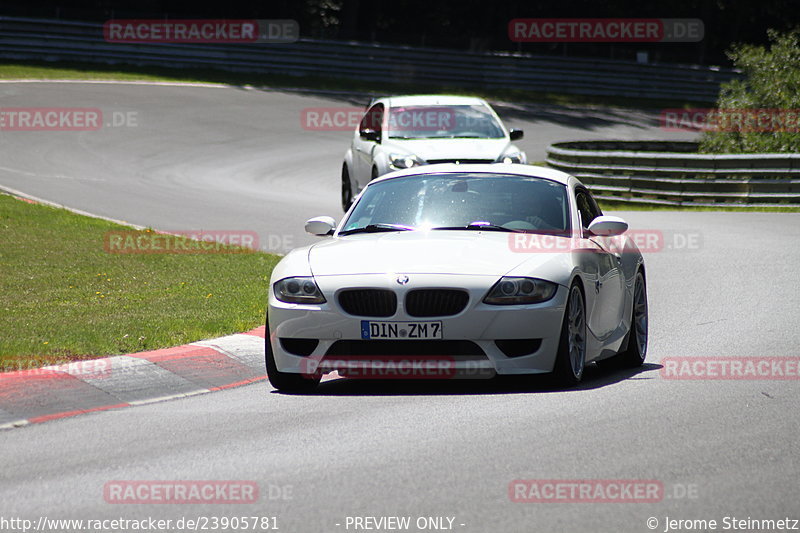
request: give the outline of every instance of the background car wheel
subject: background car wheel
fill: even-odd
[[[269,327],[267,324],[265,339],[265,353],[267,376],[269,381],[275,389],[284,392],[309,392],[314,390],[320,381],[320,376],[316,376],[303,374],[287,373],[279,371],[276,366],[269,336]]]
[[[349,209],[352,204],[353,200],[352,186],[350,181],[348,169],[346,164],[342,167],[341,190],[341,197],[342,207],[345,212]]]
[[[587,337],[587,328],[585,306],[583,295],[580,285],[576,282],[571,286],[568,296],[554,370],[555,377],[560,385],[571,386],[581,382],[585,365]]]
[[[643,274],[640,270],[636,275],[634,289],[631,323],[631,328],[626,348],[613,357],[602,361],[598,361],[599,366],[610,369],[625,367],[632,368],[640,366],[644,363],[646,357],[648,337],[648,311],[646,285]]]
[[[377,167],[373,167],[371,173],[371,181],[377,178],[379,174],[378,175],[378,171]]]

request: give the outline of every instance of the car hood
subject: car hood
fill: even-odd
[[[500,139],[454,139],[406,140],[388,139],[386,148],[390,152],[394,146],[398,152],[406,152],[414,154],[427,161],[441,159],[484,159],[493,161],[497,159],[510,144],[506,138]]]
[[[553,261],[558,254],[548,253],[522,253],[513,251],[510,239],[519,234],[488,231],[459,231],[438,230],[434,231],[408,231],[353,235],[332,239],[312,246],[309,250],[309,265],[314,276],[396,273],[455,274],[501,276],[509,272],[522,263],[526,263],[526,271]]]

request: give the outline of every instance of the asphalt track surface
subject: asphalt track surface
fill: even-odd
[[[75,107],[101,109],[104,127],[98,131],[72,132],[0,131],[0,185],[93,213],[163,230],[253,230],[259,232],[261,248],[284,252],[294,247],[315,241],[302,230],[306,219],[319,215],[340,216],[340,170],[353,131],[313,131],[303,128],[302,110],[308,108],[361,109],[370,99],[366,96],[329,96],[225,87],[188,87],[90,83],[0,83],[0,104],[4,107]],[[523,127],[526,137],[519,143],[527,152],[530,161],[544,161],[546,145],[554,141],[581,138],[688,138],[691,134],[660,131],[657,114],[584,108],[507,105],[496,106],[510,127]],[[113,126],[114,117],[133,112],[137,125]]]
[[[553,389],[545,380],[509,384],[481,381],[418,384],[335,380],[323,384],[316,395],[278,395],[264,382],[232,390],[124,410],[96,413],[0,433],[0,517],[87,519],[276,516],[281,532],[346,531],[347,516],[449,516],[458,531],[648,531],[647,518],[656,517],[663,532],[665,519],[716,519],[721,530],[724,517],[763,519],[800,518],[796,493],[800,456],[796,443],[800,406],[797,380],[667,380],[660,362],[669,357],[798,357],[800,293],[796,281],[800,219],[799,214],[622,212],[634,229],[663,231],[665,248],[647,255],[651,329],[649,360],[641,370],[609,372],[589,366],[584,385],[572,390]],[[263,234],[290,235],[295,246],[309,241],[299,233],[306,218],[316,214],[338,215],[338,169],[349,133],[304,131],[298,122],[301,108],[358,104],[363,101],[257,90],[82,84],[1,84],[0,106],[79,106],[138,111],[140,126],[81,133],[2,132],[0,184],[76,208],[161,229],[254,229]],[[653,114],[539,107],[524,110],[501,108],[510,126],[526,128],[524,145],[532,159],[541,159],[547,141],[592,138],[666,138]],[[116,480],[250,480],[262,488],[256,504],[108,504],[103,497],[104,484]],[[509,484],[515,479],[597,479],[658,480],[665,489],[660,501],[649,503],[513,503],[509,498]],[[275,486],[292,492],[275,498]]]

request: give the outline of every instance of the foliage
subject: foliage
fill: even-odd
[[[701,140],[700,151],[712,153],[737,153],[800,152],[800,60],[800,28],[782,34],[773,30],[768,31],[771,48],[751,45],[736,45],[728,55],[745,74],[745,80],[735,80],[723,85],[712,118],[717,124],[716,128],[705,132]],[[734,110],[752,110],[745,113],[735,113]]]

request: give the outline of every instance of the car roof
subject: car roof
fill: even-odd
[[[422,106],[429,105],[488,105],[484,99],[477,97],[449,95],[405,95],[401,96],[393,96],[379,99],[389,106],[407,106],[418,105]]]
[[[421,175],[452,173],[491,174],[513,175],[518,176],[542,178],[560,183],[564,185],[569,185],[571,181],[580,183],[572,176],[564,172],[550,168],[530,165],[494,163],[490,164],[465,164],[443,163],[422,166],[391,172],[373,180],[370,184],[397,178]]]

